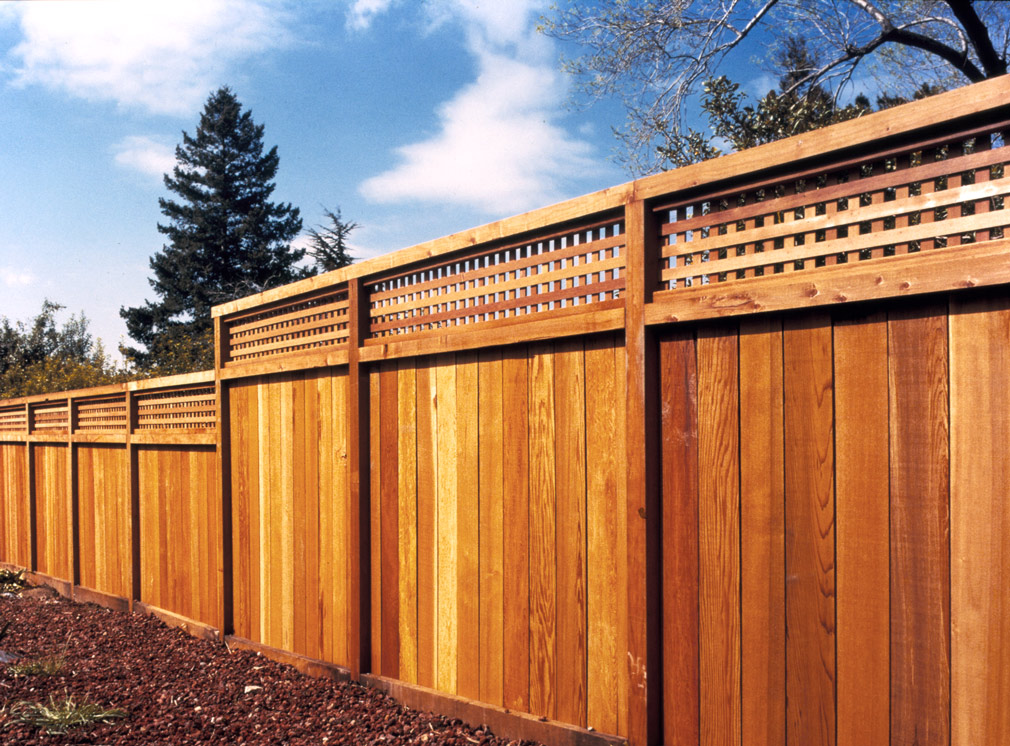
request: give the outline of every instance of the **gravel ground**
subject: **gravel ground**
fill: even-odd
[[[154,744],[227,744],[231,746],[335,744],[516,745],[458,721],[413,711],[371,688],[307,677],[292,668],[247,651],[230,651],[223,645],[195,638],[148,616],[116,612],[90,604],[78,604],[39,590],[30,591],[29,597],[0,597],[0,629],[10,621],[6,637],[0,641],[0,650],[21,656],[21,662],[53,655],[66,657],[62,672],[51,675],[16,675],[7,664],[0,666],[0,744],[25,745],[93,744],[150,746]],[[128,711],[124,719],[73,729],[63,735],[46,733],[15,718],[19,702],[48,702],[51,695],[60,699],[66,696]]]

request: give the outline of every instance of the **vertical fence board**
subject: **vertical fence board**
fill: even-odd
[[[581,339],[557,342],[554,355],[555,383],[556,537],[557,629],[556,678],[557,720],[586,726],[586,622],[586,390],[584,345]]]
[[[587,574],[586,583],[587,725],[605,733],[621,733],[621,697],[627,697],[626,628],[622,629],[626,614],[619,601],[627,596],[627,581],[621,560],[623,553],[614,550],[624,545],[626,512],[624,508],[624,430],[621,416],[620,395],[624,385],[623,348],[610,336],[586,341],[585,351],[586,445],[586,493]]]
[[[556,527],[554,360],[552,346],[544,344],[530,347],[529,394],[529,465],[530,481],[529,504],[530,608],[530,713],[552,719],[556,716],[555,674],[556,670]]]
[[[124,598],[130,597],[131,538],[130,533],[130,498],[127,477],[126,449],[118,446],[78,446],[78,478],[81,563],[80,585]]]
[[[947,319],[945,306],[938,305],[892,313],[889,320],[890,355],[891,549],[891,743],[895,745],[919,743],[946,743],[949,738],[950,673],[949,662],[950,629],[948,415]]]
[[[437,629],[436,686],[440,690],[453,695],[457,690],[458,612],[457,584],[458,580],[458,535],[457,470],[458,448],[455,356],[450,354],[435,359],[437,438],[437,561],[438,567],[437,592]]]
[[[417,623],[417,452],[416,379],[414,361],[401,361],[397,375],[398,429],[397,433],[398,477],[398,531],[399,659],[400,678],[409,683],[417,683],[417,658],[418,654]]]
[[[521,346],[506,349],[503,353],[503,438],[504,502],[503,507],[504,537],[503,628],[504,642],[504,679],[503,686],[505,707],[524,712],[529,711],[530,681],[530,605],[529,506],[530,490],[529,467],[529,377],[527,347]]]
[[[695,335],[689,330],[667,334],[660,343],[661,397],[663,405],[661,458],[663,522],[663,654],[664,738],[668,746],[684,746],[700,744],[699,593],[699,545],[698,380]]]
[[[481,352],[478,368],[479,513],[480,615],[480,700],[499,706],[504,704],[503,684],[504,616],[503,583],[504,579],[503,473],[503,363],[500,349]]]
[[[371,497],[370,502],[370,549],[371,565],[370,570],[371,636],[371,671],[382,673],[382,623],[383,622],[381,560],[381,520],[382,516],[380,456],[382,447],[380,436],[380,373],[378,367],[374,367],[369,370],[369,408],[370,466],[369,489]]]
[[[320,446],[324,439],[320,426],[320,417],[333,418],[333,413],[329,409],[321,410],[319,404],[319,386],[321,381],[329,380],[328,371],[312,371],[306,375],[302,405],[304,412],[302,426],[304,445],[304,456],[302,488],[305,492],[305,516],[303,524],[304,557],[305,599],[304,604],[296,600],[296,606],[303,606],[305,612],[304,627],[304,655],[318,659],[322,658],[320,633],[322,626],[322,612],[320,600],[320,531],[321,527],[320,502],[320,461],[327,456],[320,453]]]
[[[417,462],[417,546],[418,684],[430,688],[436,687],[435,669],[438,621],[437,592],[438,569],[437,548],[437,492],[438,474],[437,451],[436,377],[429,358],[418,362],[416,374]]]
[[[476,351],[456,355],[457,481],[456,491],[457,509],[457,620],[458,639],[457,666],[457,694],[468,699],[478,699],[480,692],[480,588],[479,545],[479,458],[478,435],[478,367]]]
[[[951,741],[954,746],[996,746],[1010,742],[1010,610],[1010,513],[1005,502],[1010,481],[1010,392],[1006,386],[1010,376],[1010,301],[1002,298],[951,303],[950,328],[951,476],[951,657],[953,666],[951,684]]]
[[[837,559],[837,738],[839,746],[857,746],[870,743],[887,743],[889,738],[889,516],[888,409],[888,344],[886,318],[882,313],[870,317],[836,322],[834,336],[836,448]]]
[[[4,501],[2,515],[4,520],[2,529],[4,540],[2,547],[4,561],[24,567],[31,567],[31,552],[32,534],[30,517],[32,508],[29,503],[28,485],[27,449],[24,443],[0,443],[0,485],[3,489]]]
[[[381,501],[380,542],[380,555],[376,558],[380,564],[382,620],[381,633],[381,674],[395,679],[399,677],[400,644],[399,635],[399,561],[398,490],[399,486],[398,467],[398,380],[395,362],[381,364],[379,376],[380,399],[379,406],[379,421],[372,426],[379,428],[380,448],[372,456],[379,461],[380,477],[379,490],[371,493]]]
[[[292,524],[290,535],[292,543],[292,560],[289,584],[292,589],[292,605],[286,610],[292,619],[292,650],[302,655],[307,655],[306,630],[308,619],[308,608],[312,597],[308,592],[309,574],[307,564],[309,538],[307,528],[310,520],[315,521],[315,516],[309,516],[308,463],[305,412],[306,386],[305,373],[294,376],[291,393],[292,428],[289,454],[282,454],[292,461],[292,492],[291,496]],[[315,449],[315,438],[311,442]]]
[[[785,744],[786,625],[785,618],[785,507],[782,378],[783,373],[781,320],[762,320],[741,322],[739,345],[740,394],[741,567],[742,637],[742,730],[749,744]]]
[[[831,326],[827,318],[816,315],[786,322],[784,332],[784,393],[786,514],[787,728],[788,743],[799,745],[835,743],[835,540],[832,359]]]
[[[707,329],[699,331],[697,343],[698,409],[698,451],[701,464],[698,480],[699,554],[699,587],[700,725],[702,742],[716,744],[739,744],[741,739],[740,644],[740,549],[738,403],[738,337],[735,329]]]

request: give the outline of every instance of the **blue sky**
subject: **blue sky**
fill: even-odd
[[[608,159],[615,144],[611,131],[625,116],[614,103],[579,111],[568,108],[572,83],[559,69],[560,43],[537,34],[534,27],[548,4],[534,0],[301,0],[112,0],[77,2],[0,2],[0,316],[24,320],[37,313],[45,297],[86,315],[111,352],[126,334],[117,310],[150,299],[148,258],[163,246],[157,197],[168,196],[162,181],[183,130],[192,133],[208,94],[228,84],[265,130],[266,146],[278,145],[280,162],[275,199],[300,207],[306,227],[322,223],[324,205],[361,224],[350,240],[356,256],[365,258],[626,181],[630,177]]]

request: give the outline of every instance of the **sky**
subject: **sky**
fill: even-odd
[[[172,196],[162,184],[183,131],[193,133],[210,93],[227,84],[264,130],[264,144],[278,147],[280,162],[273,199],[300,207],[306,228],[323,224],[326,207],[359,224],[349,240],[355,257],[367,258],[627,181],[631,177],[611,160],[615,144],[611,129],[624,123],[624,113],[615,102],[572,108],[572,82],[560,69],[561,43],[535,31],[549,3],[532,0],[69,0],[45,2],[0,2],[0,316],[25,321],[38,313],[45,298],[85,315],[109,352],[128,339],[118,309],[156,298],[149,285],[149,258],[164,246],[158,198]]]

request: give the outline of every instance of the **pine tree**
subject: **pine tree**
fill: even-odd
[[[182,132],[183,142],[176,149],[176,165],[163,183],[179,200],[159,198],[159,206],[169,223],[157,227],[170,241],[149,260],[154,275],[149,282],[160,300],[120,310],[131,338],[147,348],[121,347],[122,354],[143,373],[168,374],[213,367],[212,306],[304,277],[313,272],[296,266],[306,253],[289,245],[303,225],[297,207],[270,202],[279,161],[276,146],[264,154],[263,125],[256,125],[229,88],[223,87],[208,97],[194,137]]]
[[[335,212],[324,208],[324,213],[330,221],[331,226],[321,226],[307,231],[309,238],[308,253],[313,259],[319,270],[325,272],[341,268],[353,263],[354,257],[349,254],[347,243],[347,239],[351,232],[358,227],[357,223],[343,219],[339,206]]]

